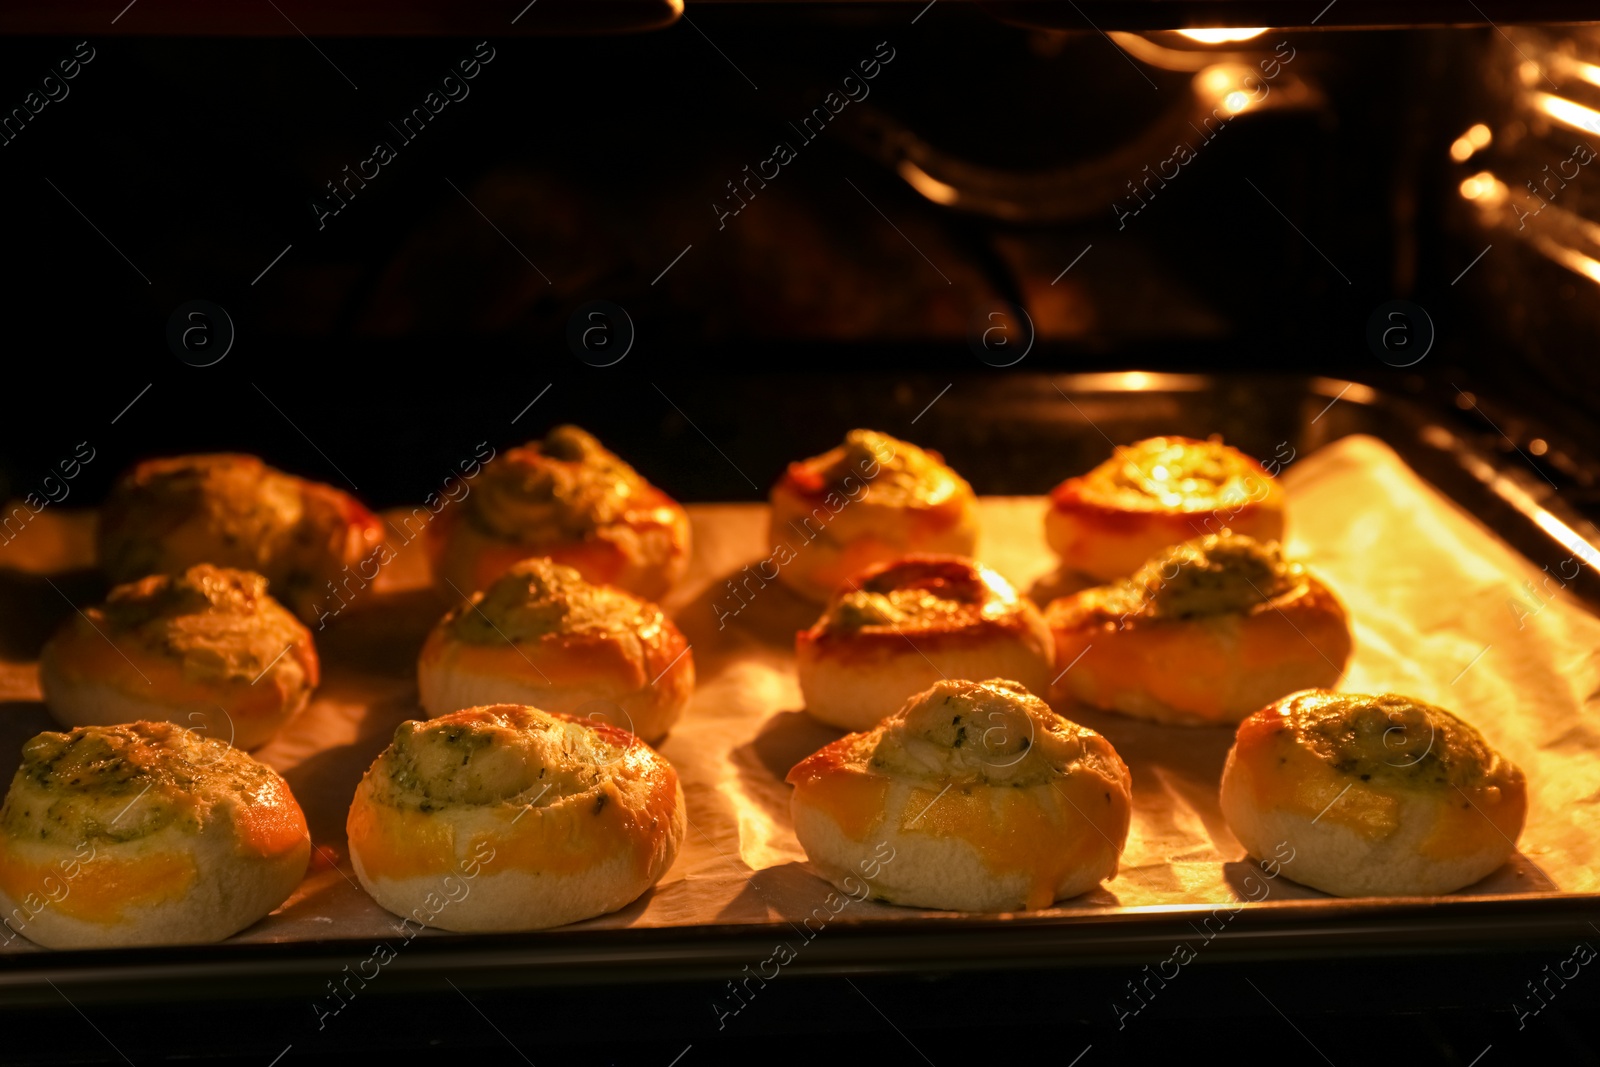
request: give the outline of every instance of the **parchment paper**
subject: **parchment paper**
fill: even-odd
[[[1600,691],[1600,622],[1485,528],[1419,479],[1382,442],[1350,436],[1288,467],[1289,546],[1342,597],[1353,619],[1357,648],[1341,689],[1403,692],[1457,711],[1526,770],[1531,812],[1516,859],[1462,895],[1596,891],[1600,742],[1594,714]],[[690,827],[680,858],[652,892],[620,912],[578,925],[589,928],[797,920],[821,903],[830,887],[810,871],[789,824],[786,773],[795,762],[840,734],[804,715],[793,669],[793,633],[814,621],[818,607],[740,569],[772,554],[764,505],[690,505],[695,550],[688,578],[665,603],[691,641],[699,683],[691,706],[660,750],[678,768],[686,792]],[[304,884],[281,909],[237,937],[240,941],[392,935],[395,921],[356,885],[345,850],[344,816],[358,779],[404,719],[419,716],[412,665],[427,628],[450,604],[431,591],[419,543],[396,539],[399,557],[318,636],[326,678],[312,706],[256,755],[283,773],[305,809],[319,853]],[[1119,875],[1101,888],[1054,909],[1063,912],[1245,900],[1236,883],[1251,869],[1217,809],[1218,784],[1232,729],[1163,727],[1081,709],[1059,709],[1110,738],[1134,772],[1134,816]],[[47,509],[0,552],[4,619],[0,626],[0,775],[9,781],[22,740],[54,725],[38,699],[36,654],[45,637],[72,609],[104,593],[104,584],[89,572],[92,515]],[[1044,498],[985,498],[979,556],[1024,589],[1056,565],[1043,539]],[[884,921],[941,914],[866,902],[851,906],[851,921]],[[1272,882],[1272,899],[1318,898],[1322,895],[1281,877]],[[1561,560],[1539,561],[1559,577]]]

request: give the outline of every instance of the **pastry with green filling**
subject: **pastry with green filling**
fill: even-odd
[[[1272,701],[1300,689],[1332,686],[1342,674],[1353,646],[1346,611],[1334,593],[1302,565],[1284,558],[1280,544],[1226,532],[1183,542],[1150,559],[1129,578],[1060,598],[1047,607],[1046,619],[1055,635],[1059,675],[1050,696],[1059,708],[1075,703],[1157,721],[1188,725],[1233,724]]]

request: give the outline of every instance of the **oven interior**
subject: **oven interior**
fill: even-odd
[[[428,7],[230,12],[145,0],[118,15],[19,8],[3,16],[0,187],[12,207],[6,244],[13,404],[0,451],[0,499],[20,498],[83,440],[98,451],[61,504],[93,506],[135,459],[183,451],[250,451],[291,472],[332,480],[335,467],[378,507],[414,502],[475,442],[519,443],[562,421],[583,424],[684,501],[759,500],[790,459],[824,450],[848,427],[872,424],[940,449],[982,494],[1037,494],[1120,439],[1117,406],[1095,407],[1097,390],[1140,394],[1185,433],[1218,432],[1250,451],[1293,436],[1308,446],[1374,427],[1437,428],[1591,540],[1600,509],[1594,345],[1600,242],[1589,164],[1600,152],[1600,37],[1562,8],[1457,13],[1440,5],[1294,5],[868,3],[566,4]],[[1111,957],[883,971],[839,961],[802,973],[739,1035],[716,1034],[704,1003],[727,977],[716,967],[612,974],[604,987],[549,988],[559,957],[495,977],[469,1000],[399,983],[327,1042],[291,1054],[330,1061],[372,1048],[443,1047],[496,1058],[540,1046],[589,1063],[624,1057],[769,1054],[778,1041],[822,1032],[862,1055],[990,1053],[1050,1017],[1067,1055],[1154,1051],[1245,1019],[1302,1053],[1298,1038],[1244,988],[1255,981],[1338,1063],[1377,1045],[1434,1062],[1470,1063],[1487,1044],[1592,1061],[1597,1046],[1574,989],[1524,1030],[1508,1006],[1518,982],[1564,954],[1570,924],[1529,927],[1526,944],[1443,943],[1396,953],[1295,943],[1205,964],[1214,980],[1151,1007],[1159,1024],[1125,1032],[1089,1009],[1129,976]],[[276,1022],[306,1013],[305,996],[216,960],[227,979],[207,989],[203,960],[187,986],[192,1056],[277,1055]],[[137,1062],[170,1046],[135,1023],[153,1000],[172,1012],[177,988],[110,971],[74,977],[95,1018]],[[63,1038],[19,1045],[17,1062],[118,1061],[68,1002],[27,994],[11,1006],[60,1023]],[[1445,450],[1423,474],[1494,514],[1516,509]],[[1515,546],[1537,560],[1553,543],[1531,529]],[[1311,427],[1306,404],[1349,396]],[[1600,603],[1588,570],[1573,595]],[[617,1033],[617,1004],[638,1022]]]

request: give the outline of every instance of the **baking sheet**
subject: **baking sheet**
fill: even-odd
[[[1462,895],[1595,892],[1600,762],[1594,703],[1600,695],[1600,621],[1558,590],[1562,559],[1533,566],[1420,479],[1384,443],[1356,435],[1292,462],[1283,475],[1289,507],[1289,547],[1343,597],[1353,620],[1357,648],[1341,689],[1402,692],[1448,707],[1475,724],[1528,774],[1531,810],[1518,857]],[[740,569],[772,554],[764,505],[690,505],[695,550],[687,578],[665,603],[693,644],[699,687],[681,723],[659,748],[681,773],[690,826],[679,860],[654,889],[625,910],[577,925],[588,929],[798,920],[823,902],[831,887],[810,871],[789,824],[786,773],[795,762],[840,734],[803,714],[792,658],[793,634],[813,621],[819,609],[775,583],[761,584]],[[359,890],[345,853],[344,816],[358,779],[404,719],[417,716],[413,660],[428,627],[450,604],[430,589],[419,542],[395,539],[397,559],[318,636],[326,678],[312,705],[257,755],[283,773],[305,809],[317,850],[308,878],[283,907],[233,940],[252,942],[393,935],[397,921]],[[1165,727],[1083,710],[1061,709],[1110,738],[1134,773],[1134,813],[1119,875],[1095,891],[1050,910],[1059,913],[1260,900],[1260,883],[1240,884],[1252,868],[1220,817],[1216,792],[1232,729]],[[36,652],[54,624],[105,589],[90,571],[92,515],[48,508],[0,552],[0,774],[9,782],[23,740],[54,725],[38,700]],[[1024,589],[1055,567],[1043,535],[1044,498],[984,498],[979,557]],[[852,922],[944,915],[861,901],[849,909]],[[1279,877],[1267,883],[1273,900],[1319,898],[1323,895]],[[34,950],[18,938],[0,952]]]

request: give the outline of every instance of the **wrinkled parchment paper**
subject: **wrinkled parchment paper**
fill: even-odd
[[[1595,891],[1600,885],[1595,856],[1600,826],[1600,728],[1594,718],[1600,690],[1600,621],[1545,582],[1544,565],[1559,576],[1561,559],[1531,564],[1413,474],[1385,444],[1351,436],[1291,464],[1283,475],[1289,499],[1289,545],[1342,597],[1353,619],[1357,650],[1341,687],[1353,691],[1398,691],[1442,705],[1473,722],[1529,775],[1531,810],[1518,857],[1463,895]],[[793,632],[812,623],[818,609],[777,584],[750,579],[740,568],[771,555],[764,505],[692,505],[694,555],[688,578],[665,603],[692,643],[699,684],[692,705],[660,750],[678,769],[687,796],[689,829],[680,858],[651,893],[619,912],[580,925],[591,928],[797,920],[821,903],[830,888],[809,870],[789,822],[787,769],[840,734],[803,714],[792,658]],[[403,719],[419,716],[412,664],[427,628],[450,604],[431,592],[419,542],[399,545],[399,557],[318,636],[326,679],[312,706],[256,755],[283,773],[305,810],[320,854],[302,886],[282,908],[236,938],[251,942],[384,935],[396,922],[359,890],[345,851],[344,819],[356,783]],[[1112,739],[1134,776],[1134,819],[1117,878],[1059,908],[1061,912],[1245,900],[1239,881],[1251,869],[1220,815],[1216,792],[1232,729],[1166,727],[1083,710],[1061,709]],[[0,552],[4,646],[0,674],[0,774],[9,782],[22,740],[54,725],[38,699],[35,656],[50,628],[71,612],[66,599],[93,600],[104,588],[89,572],[91,516],[47,509]],[[1043,537],[1044,498],[984,498],[979,556],[1024,590],[1056,565]],[[851,909],[856,921],[885,921],[936,914],[866,902]],[[1272,882],[1272,899],[1315,899],[1322,895],[1281,878]]]

